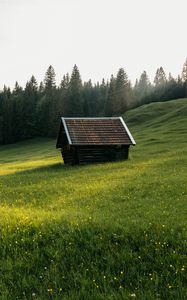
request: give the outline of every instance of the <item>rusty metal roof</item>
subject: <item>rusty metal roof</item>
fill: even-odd
[[[63,127],[67,137],[68,143],[72,145],[134,145],[136,144],[129,130],[122,117],[114,117],[112,118],[61,118],[61,131]],[[60,147],[61,142],[57,141],[57,147]]]

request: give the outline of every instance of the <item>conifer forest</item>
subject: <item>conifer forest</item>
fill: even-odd
[[[150,82],[147,72],[145,70],[132,86],[127,74],[123,68],[120,68],[115,76],[112,74],[110,80],[103,79],[101,83],[98,82],[93,84],[91,80],[87,82],[83,82],[78,67],[74,66],[71,74],[64,75],[59,85],[56,84],[54,68],[50,65],[46,72],[43,82],[38,83],[33,75],[24,88],[16,82],[14,89],[4,86],[0,93],[0,144],[5,144],[12,143],[34,137],[42,136],[43,137],[56,137],[59,125],[59,121],[61,116],[72,117],[93,117],[118,116],[128,110],[151,102],[164,101],[187,97],[187,58],[182,68],[181,73],[177,78],[173,78],[171,74],[167,76],[163,68],[159,67],[156,71],[154,81]]]

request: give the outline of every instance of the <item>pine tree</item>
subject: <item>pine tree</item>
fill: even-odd
[[[23,128],[24,134],[23,132],[24,138],[29,138],[34,136],[36,132],[36,118],[35,114],[36,112],[36,108],[38,97],[38,87],[37,82],[34,76],[32,76],[30,80],[26,83],[26,87],[24,92],[23,111]]]
[[[99,96],[99,97],[97,105],[97,116],[103,116],[105,110],[105,106],[107,101],[109,85],[107,81],[107,84],[103,78],[101,85],[100,86],[99,93],[100,91]]]
[[[68,115],[71,117],[77,117],[82,116],[82,82],[78,67],[75,65],[72,72],[69,85],[69,93],[68,91],[69,96],[69,100],[67,110]]]
[[[115,112],[115,108],[116,92],[116,77],[115,79],[113,75],[111,75],[108,91],[107,99],[106,99],[104,111],[105,116],[113,116]]]
[[[43,116],[43,123],[44,121],[46,128],[46,134],[51,137],[55,136],[57,128],[58,128],[57,123],[57,91],[56,86],[55,73],[54,68],[50,65],[46,72],[44,80],[44,86],[45,86],[43,102],[45,114],[45,116]]]
[[[67,73],[68,74],[64,75],[59,87],[56,91],[55,102],[55,109],[54,119],[53,121],[55,125],[55,129],[58,125],[60,117],[65,116],[66,116],[66,112],[68,100],[69,79],[69,74]]]
[[[88,80],[90,81],[84,83],[83,88],[82,96],[83,98],[83,115],[86,117],[90,117],[95,115],[95,101],[97,97],[96,96],[94,92],[94,89],[91,80]]]
[[[41,89],[40,98],[40,99],[37,104],[36,111],[37,124],[38,132],[43,136],[53,136],[55,135],[56,127],[56,118],[57,112],[56,114],[57,98],[56,84],[55,77],[55,73],[54,68],[50,65],[45,74],[44,83],[44,88],[43,93]],[[42,88],[41,84],[39,88]]]
[[[152,101],[160,101],[161,99],[166,100],[167,100],[167,80],[166,75],[163,68],[161,67],[159,68],[158,68],[155,75],[154,82],[155,85],[153,90],[153,94],[151,95],[152,99]]]
[[[130,100],[130,83],[127,75],[123,68],[120,68],[117,74],[116,81],[115,90],[115,103],[114,114],[119,114],[124,112],[127,108],[129,104]]]
[[[150,83],[149,78],[145,70],[141,75],[140,78],[139,82],[139,86],[144,93],[145,93],[150,86]]]
[[[156,74],[154,80],[155,86],[157,86],[164,85],[166,82],[167,81],[165,72],[163,68],[161,67],[157,69]]]
[[[143,71],[143,72],[140,77],[139,82],[137,79],[134,88],[134,92],[136,100],[138,105],[140,105],[144,103],[148,103],[149,101],[149,97],[151,90],[151,84],[149,80],[149,78],[146,71]]]
[[[45,88],[48,92],[48,90],[52,90],[56,85],[55,76],[56,76],[55,73],[54,68],[50,65],[47,70],[45,75],[44,82]]]
[[[11,98],[12,114],[12,122],[14,125],[12,129],[12,136],[13,142],[19,141],[24,139],[24,129],[23,131],[24,125],[23,119],[24,111],[23,113],[24,97],[24,93],[22,87],[21,88],[17,82],[16,81],[15,87],[13,91],[10,100]]]
[[[60,85],[60,89],[68,90],[69,86],[70,78],[69,73],[66,73],[66,75],[64,75],[62,80],[61,81]]]

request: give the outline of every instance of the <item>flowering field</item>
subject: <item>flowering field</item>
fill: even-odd
[[[62,163],[60,153],[55,148],[55,140],[37,139],[11,145],[0,147],[0,300],[23,299],[73,299],[94,299],[136,299],[140,300],[171,299],[187,299],[187,99],[146,105],[126,113],[125,119],[137,143],[135,147],[130,149],[130,160],[122,162],[73,167],[65,167]]]

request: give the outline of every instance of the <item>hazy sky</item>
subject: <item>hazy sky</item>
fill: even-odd
[[[55,69],[58,84],[62,77],[67,72],[71,73],[74,63],[78,65],[83,81],[91,78],[94,82],[109,78],[111,74],[116,74],[120,66],[124,68],[133,82],[145,69],[152,80],[158,66],[163,66],[166,72],[171,71],[174,77],[181,73],[182,66],[187,56],[187,0],[0,0],[0,90],[4,84],[13,87],[16,80],[23,86],[33,73],[38,81],[43,80],[47,67],[51,64]]]

